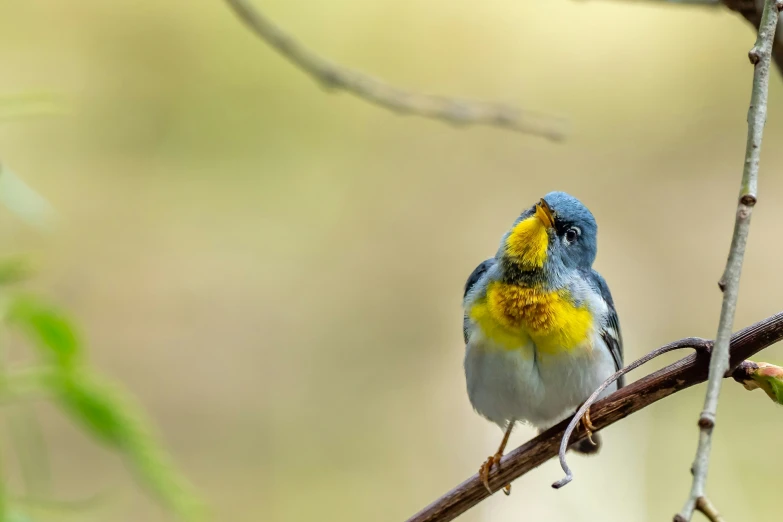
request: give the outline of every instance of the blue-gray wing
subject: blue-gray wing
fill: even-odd
[[[594,270],[589,270],[586,274],[592,285],[601,295],[608,307],[608,317],[606,323],[603,327],[601,333],[602,338],[609,348],[615,364],[616,370],[623,369],[623,344],[618,315],[616,311],[610,291],[606,282],[600,274]],[[617,382],[618,389],[625,385],[625,379],[623,375]]]
[[[496,258],[491,258],[484,261],[475,268],[468,278],[464,289],[463,300],[470,291],[481,278],[496,262]],[[463,336],[466,344],[468,340],[468,318],[466,313],[463,318]]]

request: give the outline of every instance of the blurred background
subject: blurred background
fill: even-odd
[[[34,287],[71,312],[90,348],[93,363],[126,386],[145,406],[176,463],[193,482],[220,521],[403,520],[473,473],[496,448],[502,433],[472,411],[464,388],[461,297],[465,280],[477,263],[490,256],[517,214],[550,190],[564,190],[580,198],[595,214],[600,229],[597,267],[611,286],[622,324],[627,362],[677,337],[715,335],[720,305],[718,281],[728,252],[744,152],[752,70],[746,55],[756,37],[748,23],[727,11],[631,2],[525,1],[258,1],[258,8],[305,45],[332,60],[416,91],[503,102],[568,118],[571,132],[563,144],[492,128],[454,128],[439,122],[395,115],[344,94],[326,92],[248,31],[221,0],[38,2],[4,2],[0,26],[0,94],[46,90],[68,99],[69,114],[6,121],[0,129],[0,159],[54,206],[59,217],[54,233],[38,233],[2,209],[2,251],[29,253],[41,268]],[[512,496],[494,495],[460,520],[668,521],[687,497],[704,385],[656,404],[606,430],[599,458],[570,457],[576,480],[560,492],[549,487],[562,474],[554,460],[516,481]],[[780,512],[776,488],[783,412],[764,396],[727,380],[722,394],[708,490],[727,520],[764,520]],[[773,71],[759,194],[746,256],[735,330],[780,311],[783,202],[783,92],[780,73]],[[120,460],[45,404],[39,405],[58,498],[77,499],[108,490],[121,499],[103,520],[156,522],[171,519],[137,487]],[[783,346],[765,350],[758,360],[783,363]],[[683,355],[678,353],[630,375],[632,381]],[[533,436],[532,429],[519,429],[512,438],[513,448]]]

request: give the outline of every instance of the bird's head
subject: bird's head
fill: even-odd
[[[548,274],[550,278],[570,269],[583,268],[591,268],[597,253],[597,224],[592,214],[579,200],[564,192],[551,192],[534,205],[522,213],[502,240],[498,254],[498,258],[513,271],[522,274]]]

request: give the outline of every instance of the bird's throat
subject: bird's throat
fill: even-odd
[[[534,271],[543,267],[546,260],[549,241],[548,229],[537,216],[534,215],[519,222],[512,230],[505,242],[505,255],[510,263],[516,265],[523,271]]]

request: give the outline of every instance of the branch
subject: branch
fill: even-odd
[[[707,380],[709,360],[705,353],[697,352],[622,388],[595,404],[591,412],[591,419],[595,430],[600,430],[655,402],[682,390]],[[556,455],[562,435],[569,421],[565,420],[558,424],[508,454],[501,460],[499,470],[490,476],[489,485],[495,491],[540,465]],[[408,520],[408,522],[443,522],[452,520],[489,496],[478,475],[474,475],[438,499]],[[735,368],[746,359],[775,343],[783,339],[783,311],[735,334],[731,340],[729,368]],[[588,436],[583,426],[575,432],[572,443]]]
[[[692,467],[693,479],[689,497],[679,514],[674,518],[675,522],[691,521],[698,499],[705,496],[705,487],[709,464],[712,433],[715,422],[721,384],[729,366],[729,345],[739,291],[739,284],[745,248],[747,241],[752,211],[757,199],[757,183],[763,131],[766,119],[768,87],[772,48],[779,12],[783,7],[783,0],[766,0],[761,27],[755,44],[749,53],[750,61],[755,65],[751,100],[748,115],[748,134],[743,172],[733,235],[729,255],[724,273],[718,284],[723,292],[723,298],[715,346],[711,354],[708,385],[703,409],[698,422],[700,429],[698,448]]]
[[[630,0],[633,1],[637,1],[640,3],[664,3],[684,5],[689,5],[704,6],[711,7],[720,5],[721,0]]]
[[[610,385],[624,375],[661,355],[678,349],[691,348],[708,353],[712,348],[712,341],[698,338],[686,338],[661,347],[651,352],[622,369],[617,371],[604,381],[600,387],[593,392],[572,417],[561,439],[559,451],[559,459],[566,476],[552,485],[553,489],[559,489],[573,480],[573,475],[566,461],[566,453],[572,433],[601,393]]]
[[[553,140],[561,140],[564,136],[564,120],[507,106],[478,101],[460,100],[402,90],[368,75],[339,66],[324,59],[300,44],[250,5],[247,0],[225,0],[233,11],[257,36],[324,87],[345,91],[367,102],[400,114],[410,114],[446,122],[456,125],[481,125],[492,126],[540,136]]]
[[[702,496],[697,499],[696,506],[696,510],[700,511],[711,522],[725,522],[723,517],[719,513],[713,504],[709,500],[708,498]]]
[[[741,15],[758,31],[762,24],[763,12],[763,2],[757,2],[754,0],[722,0],[723,4],[731,10]],[[772,46],[772,57],[777,66],[779,72],[783,72],[783,40],[771,36]]]
[[[630,0],[639,3],[651,3],[666,4],[687,5],[710,8],[716,8],[720,6],[724,6],[733,11],[741,15],[758,31],[761,24],[764,3],[763,0]],[[783,74],[783,39],[774,39],[772,50],[772,57],[779,71]]]

